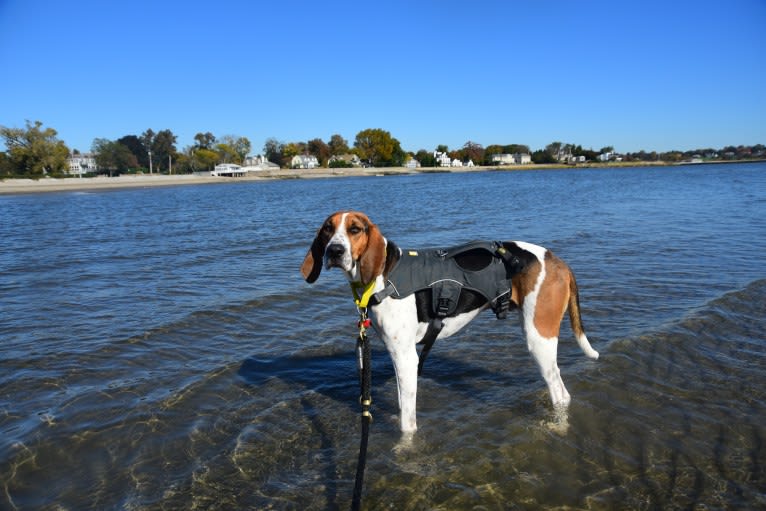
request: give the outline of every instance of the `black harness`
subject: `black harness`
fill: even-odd
[[[456,247],[419,250],[400,250],[389,241],[388,253],[398,252],[399,257],[385,277],[386,287],[381,291],[373,295],[371,302],[378,303],[386,297],[400,299],[415,294],[420,321],[428,321],[428,329],[419,343],[423,345],[420,355],[418,374],[422,373],[423,364],[436,338],[443,328],[443,319],[488,304],[499,319],[505,318],[511,305],[511,289],[513,276],[522,271],[526,264],[525,258],[518,253],[518,248],[515,244],[490,241],[473,241]]]

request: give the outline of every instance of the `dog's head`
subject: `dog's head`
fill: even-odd
[[[386,242],[376,225],[372,223],[364,213],[352,212],[335,212],[327,218],[319,229],[310,247],[301,267],[302,274],[307,282],[312,283],[318,278],[323,265],[328,269],[336,267],[346,272],[352,280],[359,280],[363,284],[367,284],[383,272],[386,256],[385,248]]]

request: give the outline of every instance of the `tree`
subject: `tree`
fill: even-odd
[[[52,128],[41,129],[43,124],[39,121],[35,121],[34,125],[26,120],[26,128],[10,128],[0,125],[0,137],[4,138],[7,151],[7,161],[3,164],[7,169],[11,169],[14,174],[32,177],[41,177],[45,175],[62,175],[68,166],[67,161],[69,150],[63,141],[58,140],[56,130]]]
[[[15,173],[15,169],[8,155],[4,152],[0,152],[0,179],[13,176]]]
[[[235,148],[228,144],[224,143],[217,143],[214,148],[217,155],[217,160],[224,163],[236,163],[237,155]]]
[[[238,164],[242,164],[250,152],[251,148],[251,142],[245,137],[230,135],[225,135],[219,139],[215,147],[221,156],[221,160],[225,162],[229,162]]]
[[[199,149],[194,152],[194,157],[200,168],[206,168],[204,169],[212,170],[219,160],[219,154],[213,150],[207,149]]]
[[[108,172],[111,178],[115,173],[118,175],[138,166],[137,160],[128,147],[116,141],[112,141],[96,138],[93,143],[92,150],[95,155],[96,163],[100,170]]]
[[[139,137],[135,135],[126,135],[117,140],[117,142],[128,148],[135,157],[139,167],[148,168],[148,151]]]
[[[545,150],[555,161],[559,161],[564,153],[566,149],[566,145],[561,142],[556,141],[551,143],[546,146]]]
[[[307,147],[309,154],[314,155],[317,159],[322,167],[326,166],[329,160],[331,153],[329,145],[320,139],[316,138],[309,141]]]
[[[154,164],[158,170],[169,170],[170,160],[175,156],[177,151],[175,145],[177,137],[169,130],[167,129],[159,132],[155,135],[151,147]]]
[[[305,154],[307,153],[307,148],[305,142],[290,142],[282,146],[282,152],[283,160],[287,165],[291,165],[291,161],[294,156]]]
[[[372,166],[399,166],[403,164],[404,157],[406,156],[400,145],[399,141],[391,136],[390,132],[380,129],[366,129],[357,133],[354,146],[359,155],[360,159],[365,160]]]
[[[415,154],[414,158],[420,163],[421,167],[436,167],[436,161],[434,157],[433,152],[424,150],[425,149],[421,149]]]
[[[274,138],[268,138],[265,143],[263,150],[264,155],[266,156],[267,160],[278,165],[282,167],[284,162],[283,151],[284,144],[276,139]]]
[[[469,141],[463,146],[462,155],[464,160],[470,160],[474,162],[474,164],[480,164],[484,161],[485,150],[480,144]]]
[[[338,134],[332,135],[329,143],[328,144],[331,156],[338,156],[349,153],[350,149],[349,150],[348,142],[342,136]]]
[[[216,141],[216,138],[211,132],[201,133],[202,132],[195,134],[194,139],[196,143],[195,146],[202,149],[211,149],[213,145]]]
[[[538,164],[556,163],[558,159],[545,150],[539,150],[531,153],[531,159],[533,163]]]
[[[156,161],[156,155],[152,155],[150,152],[154,150],[152,148],[156,134],[151,129],[147,129],[141,136],[140,139],[144,148],[145,148],[148,154],[148,158],[147,161],[149,170],[150,168],[150,173],[153,172],[153,162]]]

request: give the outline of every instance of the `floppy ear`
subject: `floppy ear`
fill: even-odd
[[[386,242],[380,231],[374,223],[368,221],[367,246],[359,261],[360,273],[362,284],[368,284],[384,271],[386,259]]]
[[[319,276],[321,272],[323,261],[325,246],[325,240],[321,239],[321,227],[306,255],[301,267],[301,272],[305,280],[309,283],[315,282]]]

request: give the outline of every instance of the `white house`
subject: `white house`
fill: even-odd
[[[493,164],[502,165],[510,165],[515,163],[515,161],[512,154],[505,153],[503,154],[495,154],[491,155],[491,160]]]
[[[420,167],[420,162],[419,162],[414,158],[410,158],[410,159],[405,165],[406,168],[414,169]]]
[[[598,156],[599,161],[605,162],[610,161],[614,161],[621,162],[622,160],[622,156],[618,155],[617,153],[611,152],[605,152],[607,153],[603,153]]]
[[[512,156],[514,156],[514,160],[516,164],[523,165],[532,163],[531,156],[529,153],[516,153]]]
[[[490,157],[493,164],[502,165],[515,165],[532,164],[531,157],[528,153],[517,153],[511,154],[506,153],[502,154],[494,154]]]
[[[451,167],[461,167],[463,166],[463,162],[460,160],[456,158],[453,158],[450,164]]]
[[[229,163],[223,163],[215,166],[214,170],[211,172],[211,176],[241,177],[245,175],[246,171],[242,171],[242,167],[238,165]]]
[[[280,170],[278,165],[267,160],[265,156],[261,155],[255,156],[249,156],[243,161],[244,166],[240,169],[244,172],[256,172],[268,170]]]
[[[447,154],[446,152],[434,151],[433,155],[436,161],[436,166],[447,167],[451,166],[452,160]]]
[[[311,169],[319,167],[319,162],[315,156],[311,155],[297,155],[292,158],[291,163],[291,167],[294,168]]]
[[[81,175],[85,173],[94,172],[98,170],[94,155],[90,154],[79,154],[70,156],[67,160],[68,164],[68,173],[72,175]]]

